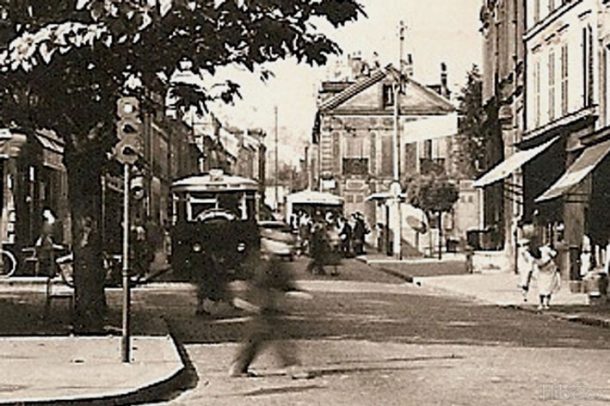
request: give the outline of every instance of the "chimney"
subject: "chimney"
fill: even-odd
[[[400,68],[401,72],[408,77],[412,77],[414,72],[413,61],[412,54],[408,54],[407,53],[406,58],[402,59],[402,65]]]
[[[358,52],[348,57],[348,64],[351,71],[352,79],[358,80],[364,77],[368,77],[370,74],[370,68],[367,62],[364,61],[360,52]]]
[[[447,67],[445,63],[443,61],[441,64],[441,73],[440,77],[441,87],[441,92],[443,96],[447,97],[449,96],[448,81]]]

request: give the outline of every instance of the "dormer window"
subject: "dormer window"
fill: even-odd
[[[393,105],[394,103],[394,93],[393,86],[390,84],[384,84],[382,89],[383,95],[383,107],[388,107]]]

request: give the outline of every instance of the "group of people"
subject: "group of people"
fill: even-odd
[[[299,237],[299,244],[302,252],[307,253],[314,257],[320,239],[325,240],[330,250],[338,253],[345,258],[365,254],[365,236],[371,232],[362,213],[356,212],[347,218],[342,215],[328,212],[324,215],[318,211],[313,217],[303,210],[291,216],[290,223],[292,229]]]

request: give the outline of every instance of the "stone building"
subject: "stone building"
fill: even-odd
[[[483,185],[506,177],[521,170],[522,178],[519,200],[523,205],[518,219],[536,224],[541,237],[546,241],[555,243],[562,253],[561,260],[564,277],[578,278],[578,261],[585,234],[593,244],[598,262],[605,260],[604,248],[608,241],[610,222],[605,206],[608,172],[607,154],[610,149],[607,140],[610,136],[609,129],[610,93],[608,85],[609,3],[592,0],[570,1],[529,0],[525,2],[526,12],[518,19],[526,24],[522,37],[516,37],[517,42],[521,41],[525,52],[525,107],[519,117],[523,130],[520,139],[516,139],[517,152],[494,168],[480,180]],[[513,37],[499,32],[497,42],[511,41]],[[485,2],[497,8],[502,2]],[[513,20],[513,16],[503,16],[508,23]],[[495,96],[501,92],[495,89]]]
[[[515,153],[523,135],[523,127],[525,76],[525,50],[522,38],[525,30],[525,3],[520,0],[485,0],[480,15],[482,25],[483,45],[482,100],[487,118],[488,133],[491,138],[487,143],[485,169],[489,170]],[[513,230],[516,220],[521,218],[523,209],[523,176],[519,166],[512,171],[506,172],[506,176],[490,177],[480,180],[477,185],[484,188],[483,228],[485,232],[481,244],[483,248],[502,250],[513,259],[512,249],[515,243]]]
[[[323,82],[319,91],[318,109],[314,125],[313,146],[309,151],[311,162],[309,166],[313,172],[313,188],[339,195],[344,198],[346,214],[358,211],[364,213],[370,225],[390,224],[384,204],[374,204],[369,201],[371,196],[387,193],[393,180],[394,150],[393,142],[394,124],[394,87],[402,78],[403,88],[399,96],[398,130],[399,134],[399,181],[403,181],[411,175],[436,171],[446,172],[449,166],[450,138],[457,133],[457,111],[449,100],[445,72],[443,72],[439,93],[427,86],[421,84],[412,77],[403,75],[391,65],[383,68],[368,64],[359,57],[350,57],[349,62],[351,76]]]

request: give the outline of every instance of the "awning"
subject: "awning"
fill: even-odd
[[[573,187],[580,183],[587,175],[591,173],[598,164],[607,156],[610,151],[610,140],[588,147],[556,182],[540,196],[534,201],[538,202],[547,201],[558,197],[566,193]]]
[[[551,145],[560,138],[556,137],[536,147],[516,152],[505,160],[493,168],[473,183],[473,187],[484,187],[501,180],[509,176],[513,172],[538,155],[551,146]]]
[[[225,129],[221,127],[219,130],[219,135],[220,141],[226,152],[232,156],[232,157],[237,158],[239,151],[239,141],[235,135]]]
[[[394,195],[389,192],[377,192],[367,196],[366,201],[383,200],[393,199]],[[398,196],[402,199],[406,197],[406,195],[402,193]]]
[[[35,133],[36,138],[40,143],[42,147],[42,160],[43,165],[59,171],[65,170],[63,163],[64,148],[60,141],[50,138],[55,134],[46,130],[41,130]]]

